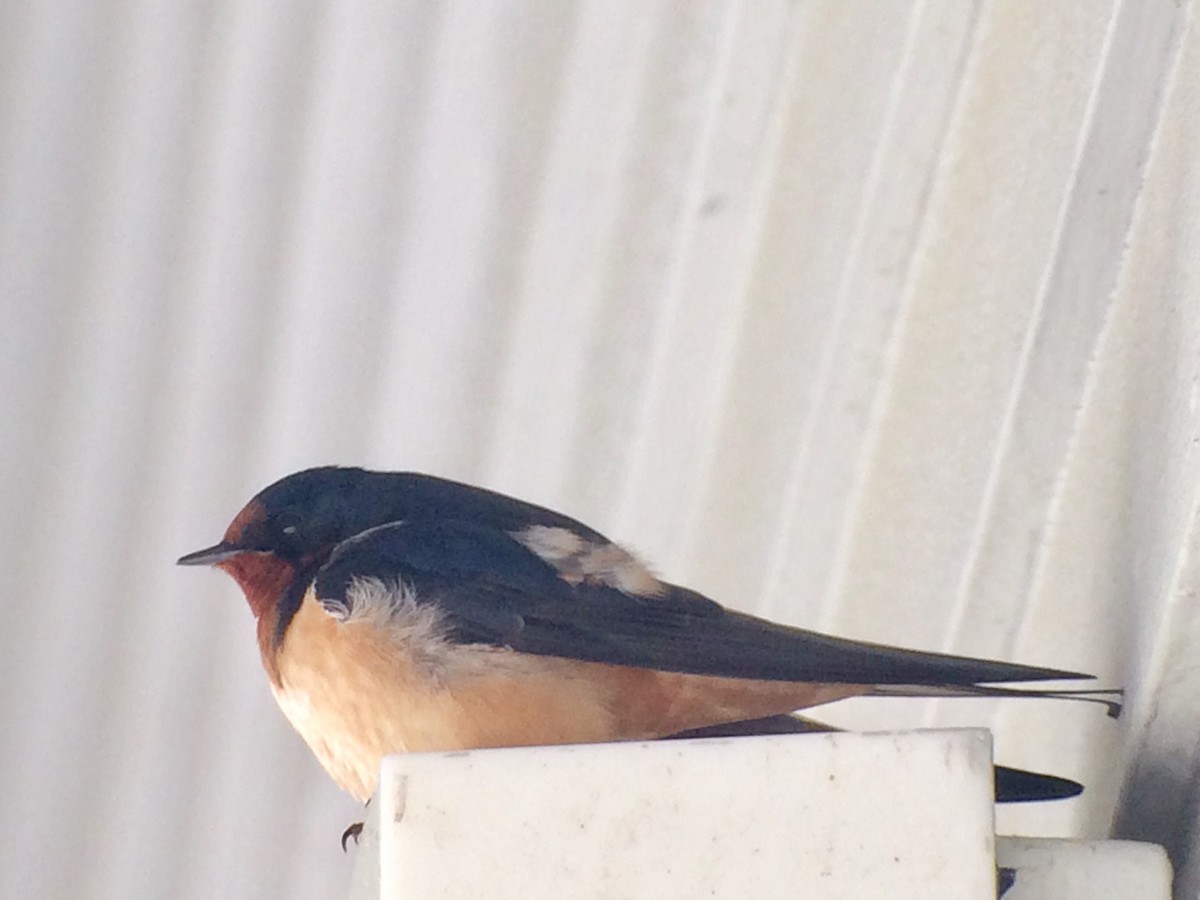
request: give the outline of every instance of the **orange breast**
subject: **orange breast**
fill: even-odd
[[[382,756],[392,753],[657,738],[692,728],[776,714],[865,692],[855,685],[821,686],[677,674],[524,654],[488,646],[453,644],[441,638],[428,613],[411,605],[339,621],[325,612],[310,592],[290,625],[283,644],[271,661],[280,682],[272,687],[281,708],[340,787],[364,801],[373,793]]]

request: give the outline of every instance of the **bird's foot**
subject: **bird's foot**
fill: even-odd
[[[364,827],[364,822],[355,822],[346,828],[341,837],[341,845],[343,852],[347,851],[348,840],[353,838],[356,847],[359,843],[361,834]]]

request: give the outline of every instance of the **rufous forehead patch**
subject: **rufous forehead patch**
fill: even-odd
[[[251,523],[264,520],[266,516],[265,507],[257,500],[251,500],[236,516],[229,525],[223,537],[224,542],[237,542]]]

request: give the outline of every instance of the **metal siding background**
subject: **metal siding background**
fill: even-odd
[[[213,541],[248,495],[289,470],[328,462],[426,470],[487,485],[565,510],[636,548],[663,573],[737,607],[852,636],[1085,669],[1130,688],[1129,712],[1118,725],[1086,706],[866,700],[829,709],[829,720],[859,727],[992,723],[1003,760],[1084,779],[1090,791],[1072,804],[1000,812],[1001,830],[1094,836],[1117,832],[1167,842],[1182,870],[1180,896],[1196,897],[1193,783],[1200,712],[1194,675],[1200,370],[1197,139],[1200,39],[1190,2],[615,2],[178,4],[61,2],[0,7],[0,487],[3,505],[0,581],[10,599],[0,634],[0,895],[52,897],[329,897],[343,892],[349,867],[335,841],[358,807],[337,792],[274,707],[257,659],[251,619],[227,578],[172,567],[178,554]]]

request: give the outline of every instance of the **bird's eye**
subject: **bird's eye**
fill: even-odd
[[[285,510],[274,517],[273,525],[277,534],[289,537],[295,536],[299,531],[302,523],[300,517],[294,512]]]

